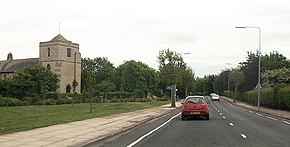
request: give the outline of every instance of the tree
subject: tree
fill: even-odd
[[[261,57],[261,71],[264,72],[267,70],[272,70],[284,68],[290,68],[290,62],[286,57],[279,53],[277,52],[279,51],[272,51],[274,52],[270,52],[269,56],[267,53],[266,55]]]
[[[285,84],[289,85],[290,83],[290,68],[287,68],[283,67],[285,68],[271,70],[267,70],[263,73],[262,74],[261,76],[263,80],[262,81],[262,85],[268,87],[273,87],[280,84]]]
[[[248,52],[248,57],[247,57],[245,62],[238,63],[240,64],[240,71],[244,74],[245,78],[243,83],[239,86],[241,91],[246,91],[254,89],[256,87],[258,80],[258,53],[255,54],[251,52]]]
[[[185,90],[184,97],[187,97],[188,95],[188,91],[191,85],[193,85],[194,79],[194,74],[191,68],[188,67],[184,70],[179,71],[181,72],[181,85],[184,86]]]
[[[107,58],[103,57],[98,57],[93,59],[87,58],[83,58],[82,61],[82,90],[85,89],[86,89],[88,80],[88,73],[93,75],[94,83],[92,83],[92,85],[96,91],[97,88],[99,88],[105,83],[109,83],[114,87],[112,87],[108,89],[104,89],[102,88],[98,90],[102,90],[109,91],[107,90],[114,91],[115,91],[115,88],[112,88],[117,86],[111,84],[114,84],[115,78],[116,69],[111,62],[109,62]]]
[[[207,77],[203,77],[205,78],[196,78],[193,84],[193,88],[194,86],[193,91],[194,95],[205,95],[206,91],[206,87]]]
[[[141,62],[133,61],[135,60],[130,60],[121,65],[117,68],[118,77],[120,90],[122,90],[128,92],[134,92],[138,94],[138,95],[143,94],[143,97],[147,97],[147,93],[149,92],[153,92],[156,87],[157,87],[158,83],[157,74],[155,70],[151,68],[147,65]]]
[[[28,89],[25,89],[31,94],[43,95],[47,93],[48,92],[54,92],[59,87],[58,83],[59,81],[56,75],[54,74],[50,71],[41,66],[29,66],[17,72],[16,72],[15,76],[13,80],[14,80],[19,83],[22,83],[23,86],[32,86]]]
[[[78,84],[79,83],[75,80],[74,79],[72,83],[73,89],[73,96],[72,103],[74,107],[74,102],[76,95],[76,88]]]
[[[239,70],[237,69],[233,69],[229,76],[230,81],[233,83],[234,83],[235,88],[234,97],[234,103],[236,99],[236,95],[238,88],[238,86],[244,81],[245,77],[243,73]]]
[[[181,55],[174,52],[169,49],[166,49],[159,52],[158,60],[159,66],[160,75],[160,79],[164,81],[168,84],[170,84],[172,85],[171,100],[171,106],[174,107],[175,107],[176,84],[181,80],[180,71],[186,69],[186,64],[185,64]]]

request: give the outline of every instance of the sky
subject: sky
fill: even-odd
[[[117,67],[126,61],[133,60],[140,61],[158,70],[158,66],[157,57],[160,51],[168,48],[182,56],[187,65],[191,67],[197,77],[202,77],[205,75],[218,74],[223,70],[236,67],[238,63],[246,60],[248,50],[255,53],[259,47],[259,36],[258,29],[251,28],[243,29],[236,29],[235,26],[253,26],[260,27],[261,31],[261,50],[262,54],[268,54],[273,51],[277,51],[290,59],[290,1],[284,0],[186,0],[90,0],[59,0],[55,1],[49,0],[0,0],[0,60],[6,60],[8,52],[12,52],[14,59],[33,58],[39,58],[39,42],[49,41],[60,33],[68,40],[79,44],[82,57],[92,58],[99,57],[105,57]]]

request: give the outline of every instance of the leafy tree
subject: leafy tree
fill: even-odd
[[[235,96],[237,92],[238,88],[239,85],[244,81],[245,77],[243,73],[239,70],[237,69],[233,69],[229,76],[230,81],[233,83],[234,83],[235,89],[234,97],[234,101],[235,103],[236,96]]]
[[[252,90],[257,85],[258,79],[258,53],[255,54],[251,52],[248,52],[248,57],[247,57],[245,62],[238,63],[240,64],[240,71],[243,72],[243,73],[245,77],[244,82],[239,86],[241,91],[245,91]]]
[[[284,68],[290,68],[290,62],[286,57],[279,53],[277,52],[279,51],[272,51],[274,52],[270,52],[269,56],[267,53],[266,55],[261,57],[261,71],[263,72],[267,70],[272,70]]]
[[[181,69],[185,69],[186,67],[186,66],[181,55],[168,49],[167,49],[159,52],[159,54],[158,58],[160,75],[161,80],[166,81],[166,83],[171,84],[177,84],[180,80],[181,77],[180,74]]]
[[[117,72],[119,75],[118,77],[120,85],[120,90],[122,90],[128,92],[135,92],[140,94],[144,94],[144,97],[147,97],[147,93],[149,92],[153,92],[156,87],[157,87],[158,83],[157,75],[154,69],[151,68],[147,65],[141,62],[137,62],[133,60],[129,61],[127,61],[123,64],[121,65],[117,68]]]
[[[179,71],[181,72],[181,84],[179,84],[183,87],[184,87],[185,90],[184,97],[188,96],[188,91],[191,85],[192,87],[194,80],[194,74],[191,68],[188,67],[184,70]]]
[[[181,70],[185,70],[186,68],[186,64],[185,64],[181,55],[174,52],[169,49],[166,49],[159,52],[158,61],[159,65],[160,79],[168,84],[169,84],[173,85],[172,89],[175,89],[170,91],[172,91],[171,96],[172,101],[171,104],[172,107],[175,107],[176,84],[180,82],[181,78],[180,73]]]
[[[262,74],[261,76],[263,80],[262,81],[262,85],[268,87],[273,87],[280,84],[285,84],[289,85],[290,83],[290,68],[287,68],[283,67],[285,68],[271,70],[267,70],[263,73]]]
[[[216,77],[215,75],[209,75],[208,77],[207,75],[206,86],[206,91],[207,93],[205,94],[209,95],[211,93],[215,92],[215,88],[214,90],[215,85],[214,85]]]
[[[109,84],[113,86],[107,89],[102,88],[98,90],[111,91],[115,91],[115,85],[113,85],[115,80],[115,74],[116,70],[112,63],[108,61],[108,59],[104,57],[98,57],[93,59],[87,58],[83,58],[82,61],[82,89],[86,89],[88,80],[88,72],[93,75],[94,82],[91,86],[96,90],[96,89],[101,87],[104,83],[111,83]]]
[[[78,84],[79,83],[75,80],[74,79],[72,83],[73,89],[73,96],[72,103],[74,107],[74,103],[76,95],[76,88]]]
[[[15,80],[15,82],[22,83],[24,87],[28,86],[32,86],[30,88],[26,89],[30,94],[34,93],[38,95],[43,95],[47,93],[47,92],[51,92],[56,91],[56,90],[59,86],[58,84],[59,80],[58,80],[57,76],[50,71],[41,66],[29,66],[17,72],[16,71],[16,75],[13,80]]]
[[[230,71],[228,70],[224,70],[226,71],[222,71],[218,76],[217,75],[214,82],[215,90],[219,93],[221,94],[222,93],[226,90],[228,90],[229,76]]]
[[[207,77],[203,77],[205,78],[196,78],[193,84],[193,94],[196,95],[205,95],[206,87]]]

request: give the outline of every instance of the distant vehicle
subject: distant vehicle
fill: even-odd
[[[207,119],[205,120],[209,120],[209,109],[206,101],[204,97],[202,96],[188,96],[184,101],[183,103],[181,115],[181,119],[184,120],[189,117],[199,117],[203,116]]]
[[[214,93],[212,93],[211,95],[210,93],[211,100],[214,101],[219,101],[220,99],[219,95]]]

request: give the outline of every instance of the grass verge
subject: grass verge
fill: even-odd
[[[0,126],[0,134],[4,134],[26,130],[58,124],[87,119],[97,117],[105,116],[138,110],[143,109],[160,106],[169,103],[165,101],[158,101],[156,102],[129,102],[107,103],[100,104],[95,102],[93,105],[92,113],[89,113],[89,104],[74,104],[74,106],[69,104],[65,105],[59,105],[37,106],[32,106],[10,107],[0,107],[0,119],[1,117]]]

